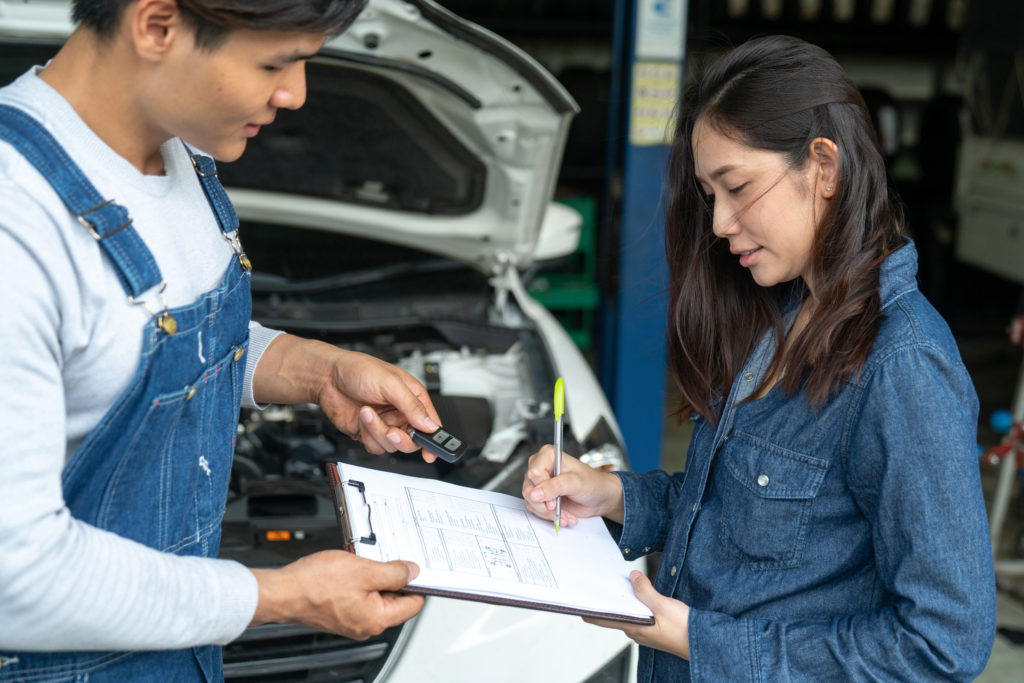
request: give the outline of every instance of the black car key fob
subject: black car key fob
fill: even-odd
[[[467,447],[463,441],[443,428],[439,429],[432,433],[419,430],[409,426],[408,432],[413,441],[422,448],[436,455],[446,462],[453,463],[457,461],[465,454]]]

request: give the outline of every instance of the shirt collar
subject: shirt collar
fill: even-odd
[[[880,289],[881,307],[883,311],[901,296],[917,288],[916,276],[917,272],[917,252],[913,241],[905,237],[903,245],[884,260],[881,266],[880,275]]]

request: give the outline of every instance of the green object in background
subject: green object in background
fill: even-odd
[[[596,281],[596,198],[588,195],[578,195],[555,200],[577,210],[582,216],[580,242],[576,252],[569,256],[566,263],[536,276],[529,285],[528,292],[555,315],[580,349],[588,350],[593,344],[594,313],[601,299]]]

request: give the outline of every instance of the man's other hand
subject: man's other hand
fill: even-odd
[[[418,567],[411,562],[397,561],[383,563],[365,559],[341,550],[328,550],[304,557],[279,569],[251,569],[259,585],[259,602],[250,626],[266,623],[295,623],[363,641],[413,617],[423,608],[424,596],[396,593],[418,574]]]

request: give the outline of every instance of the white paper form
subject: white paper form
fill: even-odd
[[[343,464],[339,469],[340,479],[363,482],[363,494],[352,487],[345,488],[355,536],[368,536],[371,528],[377,544],[357,543],[355,550],[360,556],[382,561],[401,559],[417,563],[420,573],[410,586],[476,596],[524,602],[542,609],[557,606],[572,611],[615,614],[638,619],[650,618],[652,612],[634,596],[628,576],[630,570],[600,518],[589,518],[555,533],[553,523],[530,515],[522,499],[502,494]]]

